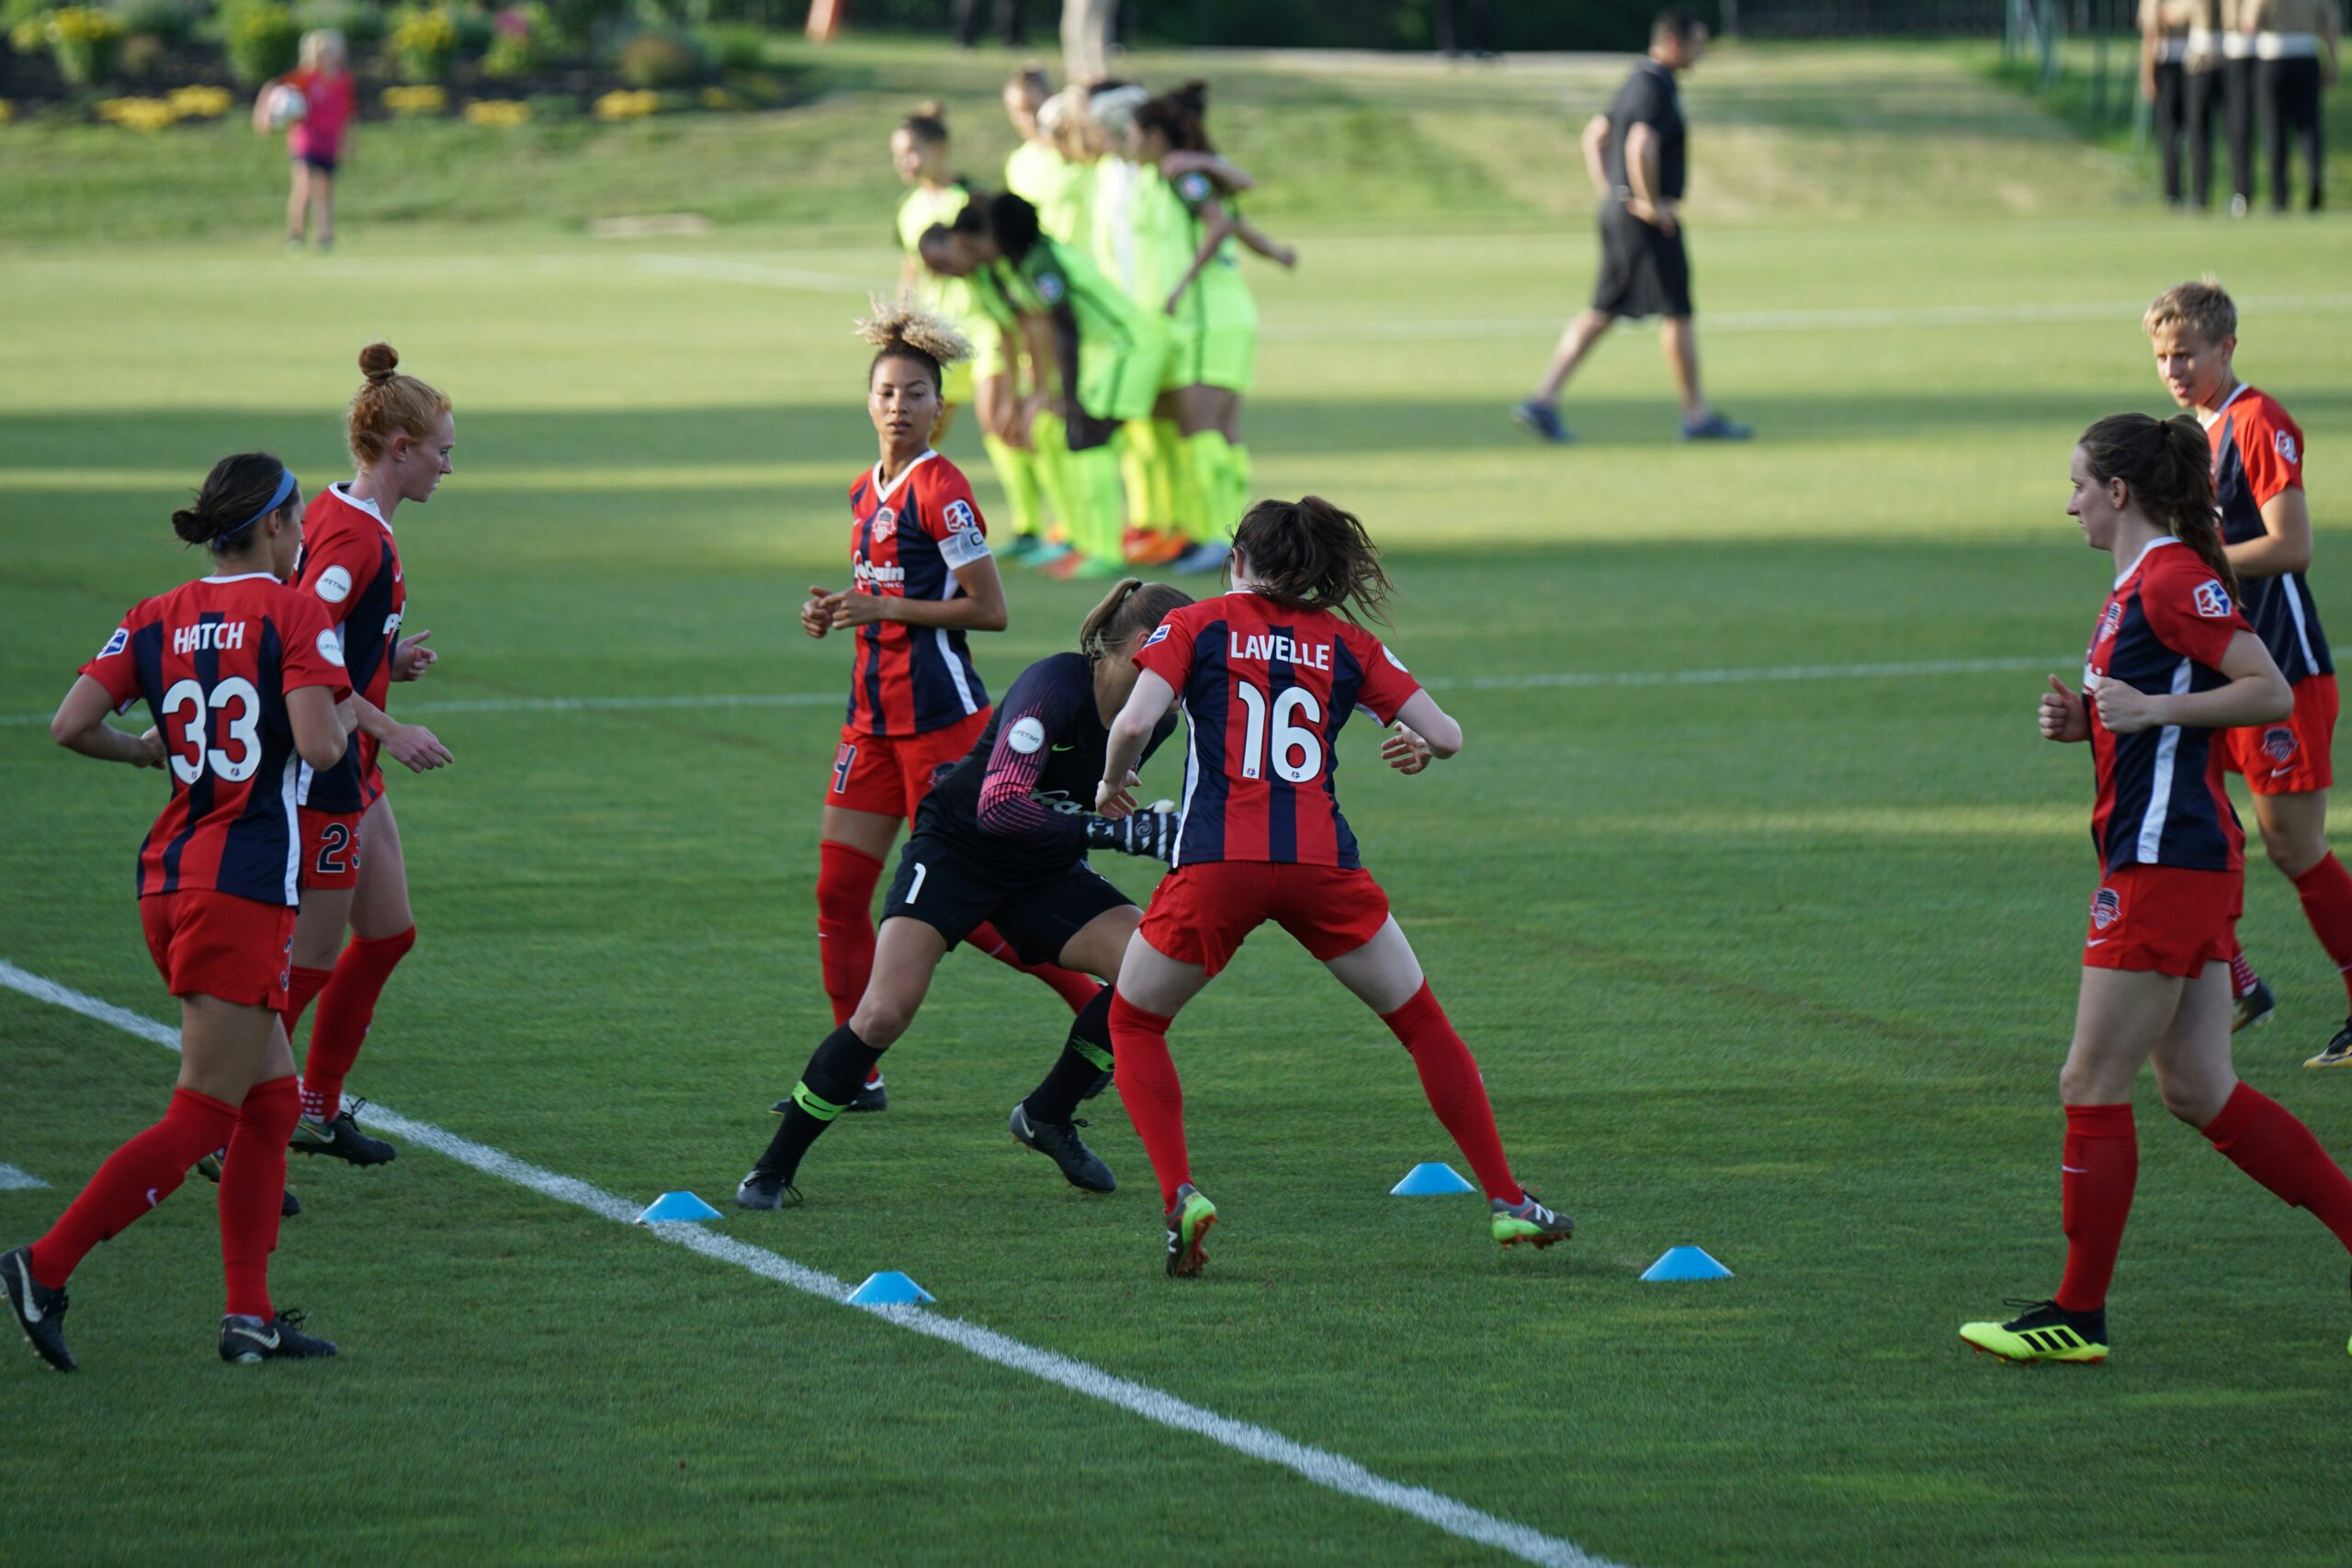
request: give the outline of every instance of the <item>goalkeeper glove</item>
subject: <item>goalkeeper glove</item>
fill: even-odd
[[[1089,849],[1102,849],[1170,863],[1176,848],[1178,816],[1173,810],[1154,808],[1137,811],[1115,821],[1094,815],[1086,818],[1086,837]]]

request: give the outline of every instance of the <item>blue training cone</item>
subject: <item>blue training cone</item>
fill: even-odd
[[[1644,1281],[1654,1282],[1714,1280],[1733,1277],[1733,1272],[1699,1247],[1686,1246],[1672,1247],[1639,1277]]]
[[[690,1191],[663,1192],[638,1216],[637,1223],[701,1222],[718,1217],[719,1212]]]
[[[850,1304],[876,1305],[929,1303],[935,1299],[904,1272],[883,1271],[872,1274],[851,1293],[847,1300]]]
[[[1444,1195],[1473,1192],[1477,1190],[1449,1165],[1442,1162],[1429,1162],[1416,1165],[1391,1190],[1393,1195]]]

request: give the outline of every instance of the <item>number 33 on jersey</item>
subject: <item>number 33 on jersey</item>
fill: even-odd
[[[1255,861],[1357,868],[1357,843],[1335,799],[1336,739],[1350,715],[1361,705],[1385,726],[1421,687],[1372,633],[1328,611],[1288,608],[1253,592],[1237,592],[1172,612],[1136,655],[1136,663],[1167,680],[1178,692],[1189,728],[1183,824],[1175,863]]]

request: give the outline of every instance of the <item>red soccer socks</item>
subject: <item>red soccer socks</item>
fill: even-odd
[[[355,938],[345,946],[318,999],[319,1012],[303,1066],[300,1107],[302,1113],[324,1122],[338,1115],[344,1082],[360,1050],[383,988],[394,968],[416,942],[413,926],[393,936],[370,940]]]
[[[820,843],[820,873],[817,889],[820,975],[837,1028],[848,1023],[870,977],[876,941],[871,898],[884,869],[882,862],[845,844],[826,840]]]
[[[106,1161],[48,1233],[31,1245],[31,1273],[41,1285],[61,1288],[93,1247],[117,1235],[179,1188],[195,1161],[228,1144],[238,1119],[237,1108],[184,1087],[175,1090],[164,1119],[120,1145]]]
[[[2332,852],[2292,881],[2308,920],[2335,966],[2352,999],[2352,878]]]
[[[2332,1231],[2341,1244],[2352,1251],[2352,1183],[2302,1122],[2278,1103],[2242,1081],[2203,1134],[2215,1147],[2248,1175],[2289,1204],[2308,1210]]]
[[[1168,1018],[1142,1010],[1114,992],[1109,1012],[1115,1080],[1121,1100],[1147,1151],[1159,1186],[1163,1211],[1173,1208],[1177,1188],[1191,1179],[1182,1118],[1182,1089],[1167,1046]]]
[[[1411,1055],[1431,1108],[1474,1168],[1487,1197],[1516,1204],[1526,1196],[1510,1173],[1476,1063],[1425,982],[1410,1000],[1382,1019]]]
[[[277,1242],[288,1162],[288,1145],[300,1111],[297,1079],[288,1075],[254,1087],[242,1105],[222,1168],[218,1200],[222,1254],[227,1289],[226,1312],[269,1321],[275,1316],[267,1289],[268,1262]]]
[[[2066,1269],[2054,1301],[2068,1312],[2089,1313],[2101,1307],[2106,1300],[2135,1188],[2138,1162],[2133,1110],[2130,1103],[2065,1106],[2066,1128],[2062,1155],[2062,1224],[2068,1245]]]

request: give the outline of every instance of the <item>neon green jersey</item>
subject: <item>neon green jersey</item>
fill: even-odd
[[[1009,156],[1005,171],[1006,188],[1027,200],[1037,209],[1041,230],[1058,242],[1069,245],[1086,232],[1086,194],[1091,183],[1091,166],[1069,163],[1049,145],[1028,141]]]
[[[1136,303],[1113,286],[1085,254],[1042,235],[1014,270],[1019,290],[1012,296],[1017,308],[1050,313],[1067,303],[1076,321],[1081,345],[1088,351],[1130,349],[1153,333]]]
[[[1227,236],[1178,303],[1177,315],[1193,314],[1204,330],[1215,331],[1256,326],[1258,318],[1254,299],[1239,273],[1237,241]],[[1167,204],[1173,209],[1181,262],[1170,286],[1192,265],[1224,199],[1213,179],[1194,170],[1171,180],[1155,181],[1167,194]]]
[[[965,280],[942,276],[922,267],[919,248],[921,237],[933,225],[951,223],[969,202],[970,192],[961,182],[936,188],[917,186],[900,205],[897,220],[897,237],[903,251],[918,266],[917,299],[957,326],[967,326],[975,317],[975,306]]]

